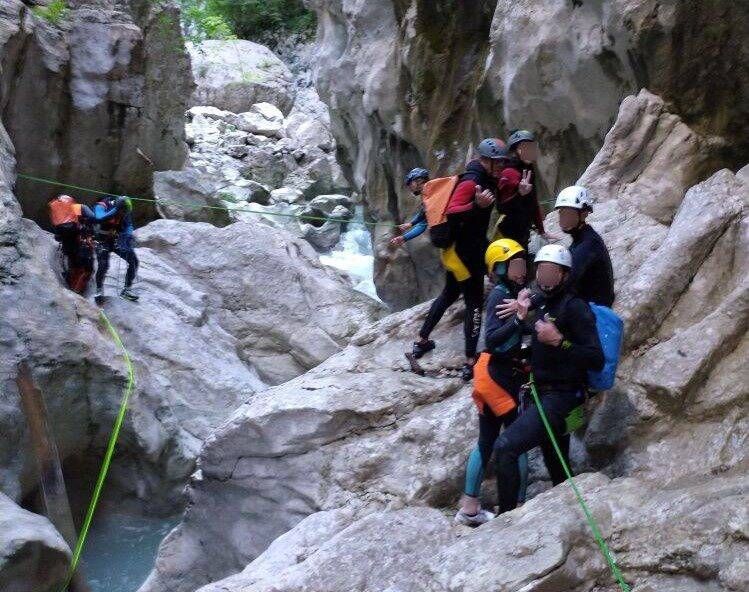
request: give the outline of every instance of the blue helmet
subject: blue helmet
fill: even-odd
[[[512,149],[518,144],[525,141],[535,142],[535,138],[534,134],[530,131],[526,130],[513,130],[510,135],[507,143],[510,149]]]
[[[418,167],[411,170],[405,177],[404,183],[407,185],[416,180],[421,179],[429,180],[430,174],[428,170],[424,168]]]
[[[480,142],[477,148],[477,151],[480,156],[491,159],[498,159],[507,157],[508,151],[501,139],[493,138],[486,138]]]

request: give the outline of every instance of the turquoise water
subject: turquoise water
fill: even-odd
[[[93,592],[135,592],[145,580],[153,566],[159,543],[178,522],[178,517],[168,518],[157,518],[108,512],[97,516],[94,520],[83,555],[83,566],[85,577]]]

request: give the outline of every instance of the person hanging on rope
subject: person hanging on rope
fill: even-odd
[[[127,262],[127,268],[124,286],[120,293],[123,298],[133,301],[137,301],[139,297],[132,290],[132,285],[136,275],[139,263],[134,247],[132,212],[132,201],[125,196],[121,197],[115,197],[107,196],[94,206],[93,212],[95,221],[95,229],[94,234],[97,258],[96,287],[95,301],[99,304],[103,304],[104,298],[103,284],[108,270],[111,251]]]
[[[603,369],[605,359],[596,325],[596,321],[588,303],[574,295],[569,286],[572,258],[569,250],[560,245],[553,244],[542,247],[536,256],[536,283],[544,299],[538,309],[531,344],[531,369],[542,406],[568,465],[569,436],[565,434],[566,419],[570,412],[582,404],[589,372]],[[518,456],[539,445],[554,485],[562,483],[565,479],[563,465],[555,453],[537,407],[531,406],[503,432],[496,441],[495,456],[500,513],[510,511],[517,506],[520,483]],[[533,306],[528,292],[520,292],[515,309],[525,312]]]

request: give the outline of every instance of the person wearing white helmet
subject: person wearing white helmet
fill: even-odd
[[[558,213],[560,228],[566,233],[572,235],[570,250],[572,257],[572,271],[569,281],[573,290],[586,301],[604,306],[611,307],[615,299],[614,290],[613,270],[609,253],[601,236],[587,223],[586,219],[593,209],[593,201],[586,188],[579,186],[571,186],[562,190],[556,200],[555,209]]]
[[[595,318],[587,302],[570,292],[568,280],[573,266],[573,257],[569,250],[560,245],[552,244],[541,248],[536,256],[536,284],[544,297],[543,302],[537,309],[537,319],[533,327],[530,358],[531,368],[543,408],[564,456],[568,458],[569,436],[564,436],[566,416],[583,402],[588,371],[598,371],[604,366],[604,356],[596,327]],[[537,408],[532,405],[502,433],[495,443],[495,456],[500,513],[512,510],[517,505],[520,482],[518,459],[520,455],[539,445],[554,485],[562,483],[565,477],[562,465],[556,455]],[[519,310],[527,310],[533,306],[528,292],[521,292],[518,296]]]

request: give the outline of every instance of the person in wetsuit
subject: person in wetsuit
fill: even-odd
[[[609,252],[602,238],[585,220],[593,210],[591,197],[586,188],[578,186],[571,186],[561,191],[556,199],[555,208],[559,216],[559,222],[561,229],[572,237],[570,249],[572,257],[572,268],[569,279],[570,287],[579,297],[585,301],[608,307],[612,306],[615,298],[613,270]]]
[[[426,215],[422,204],[417,211],[412,217],[409,222],[397,226],[397,230],[403,234],[394,237],[390,240],[390,244],[395,247],[401,246],[406,242],[418,237],[426,231],[427,225]],[[429,170],[419,167],[411,170],[405,177],[405,184],[415,197],[420,198],[424,185],[429,179]]]
[[[583,403],[588,371],[599,371],[604,365],[604,356],[596,327],[595,318],[587,302],[573,293],[570,287],[571,272],[573,261],[569,250],[559,245],[546,245],[540,249],[536,257],[536,283],[545,301],[536,309],[538,318],[533,327],[530,363],[540,400],[566,461],[569,453],[569,436],[564,436],[566,416],[574,409]],[[517,507],[520,484],[519,456],[539,445],[553,482],[555,486],[565,480],[563,467],[554,450],[537,407],[533,404],[496,439],[495,456],[500,513],[509,511]],[[530,293],[519,293],[516,306],[520,316],[525,315],[532,306]]]
[[[481,508],[479,497],[483,476],[502,428],[507,428],[518,416],[520,388],[528,379],[527,363],[523,359],[521,351],[524,324],[519,314],[506,318],[500,318],[493,312],[496,306],[510,299],[517,299],[526,282],[527,270],[525,249],[513,239],[500,239],[490,244],[486,253],[487,270],[496,282],[487,300],[487,309],[485,337],[485,350],[474,367],[474,381],[473,398],[478,410],[479,428],[478,443],[469,456],[466,468],[464,494],[461,500],[461,506],[455,517],[455,522],[469,526],[479,526],[494,517],[492,513]],[[527,461],[523,455],[519,460],[522,464]]]
[[[469,162],[464,173],[460,175],[446,208],[446,217],[454,243],[448,248],[443,250],[441,258],[446,271],[445,286],[440,295],[434,300],[420,331],[410,355],[417,359],[435,348],[435,342],[429,339],[430,334],[449,307],[462,295],[465,302],[464,332],[466,361],[461,371],[462,378],[467,381],[471,380],[481,326],[485,277],[484,256],[488,244],[487,235],[493,203],[497,192],[496,176],[501,172],[501,163],[506,154],[502,140],[487,138],[477,146],[478,158]]]

